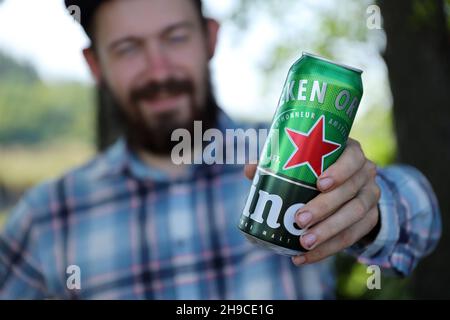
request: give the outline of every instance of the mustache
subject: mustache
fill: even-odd
[[[134,103],[144,99],[147,100],[151,100],[155,99],[163,94],[166,94],[170,96],[173,96],[185,93],[189,94],[193,94],[194,90],[194,86],[191,80],[180,80],[172,78],[161,82],[151,81],[140,87],[132,90],[130,94],[130,101]]]

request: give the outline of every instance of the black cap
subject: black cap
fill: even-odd
[[[81,19],[80,23],[84,30],[89,36],[89,30],[94,16],[100,5],[109,0],[64,0],[66,8],[70,9],[70,6],[78,6],[80,9],[80,19]]]
[[[64,0],[66,8],[70,9],[70,6],[78,6],[80,9],[80,23],[83,28],[88,36],[90,37],[92,36],[91,31],[91,24],[96,12],[101,5],[106,2],[110,1],[112,0]],[[202,19],[203,24],[206,23],[202,13],[202,0],[195,0],[193,1],[197,8]]]

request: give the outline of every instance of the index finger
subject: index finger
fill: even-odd
[[[349,137],[346,147],[344,151],[337,161],[326,170],[319,178],[317,182],[317,186],[319,190],[323,192],[332,190],[336,186],[340,185],[360,170],[363,166],[366,160],[366,159],[359,142],[350,138]]]
[[[256,164],[246,164],[244,170],[245,176],[250,180],[252,180],[253,179],[256,172],[257,166]]]

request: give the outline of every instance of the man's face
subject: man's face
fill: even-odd
[[[164,139],[170,138],[170,132],[177,128],[187,128],[204,112],[209,86],[208,62],[214,50],[215,35],[211,39],[211,34],[206,32],[202,25],[199,15],[192,1],[180,0],[116,0],[104,3],[98,10],[95,20],[95,41],[97,60],[100,72],[100,78],[109,88],[128,119],[128,124],[145,127],[146,132],[140,134],[160,136]]]

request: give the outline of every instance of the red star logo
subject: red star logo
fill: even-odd
[[[291,142],[295,148],[294,151],[286,162],[283,168],[285,170],[298,167],[307,164],[312,171],[318,177],[322,174],[323,170],[325,157],[331,154],[341,147],[341,145],[325,139],[325,117],[322,115],[309,131],[308,133],[299,132],[289,128],[284,128]]]

